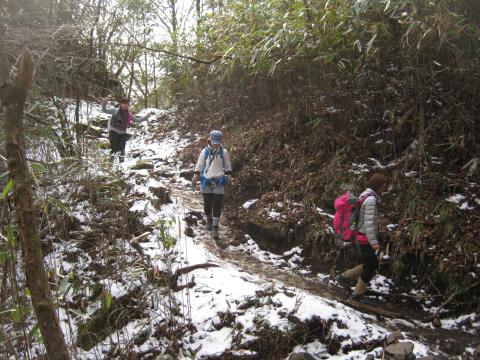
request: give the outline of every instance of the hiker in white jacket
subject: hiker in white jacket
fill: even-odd
[[[217,240],[219,236],[219,223],[223,198],[225,191],[225,185],[230,181],[229,177],[232,172],[230,158],[228,151],[222,147],[222,134],[220,131],[212,130],[210,136],[207,146],[201,151],[196,164],[192,181],[192,185],[195,185],[199,179],[201,183],[201,188],[204,198],[204,210],[207,221],[206,225],[206,229],[211,231],[212,236]]]
[[[364,199],[359,210],[358,221],[358,233],[354,241],[361,264],[340,274],[337,278],[338,283],[349,290],[351,281],[356,281],[356,285],[351,295],[351,299],[360,300],[365,293],[368,285],[378,267],[378,262],[376,252],[381,248],[378,239],[378,219],[379,215],[378,208],[378,204],[381,194],[386,191],[388,184],[388,179],[384,174],[376,173],[370,179],[367,184],[367,189],[360,195],[359,199]]]

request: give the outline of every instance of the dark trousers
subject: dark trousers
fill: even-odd
[[[224,194],[204,193],[204,210],[205,214],[207,217],[211,215],[213,216],[211,217],[219,218],[221,214],[221,210],[223,198]]]
[[[122,163],[124,160],[126,143],[128,138],[128,134],[119,134],[111,130],[109,132],[109,138],[111,146],[111,154],[112,160],[114,155],[118,152],[122,153],[121,154],[119,159]]]
[[[361,244],[355,243],[358,255],[363,265],[363,270],[360,277],[363,281],[367,283],[373,278],[374,274],[378,267],[378,260],[374,250],[373,249],[370,244]]]

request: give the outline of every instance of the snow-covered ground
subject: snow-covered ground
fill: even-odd
[[[180,176],[180,167],[175,156],[189,143],[175,130],[170,130],[160,137],[151,135],[151,129],[157,126],[155,114],[146,122],[139,124],[132,132],[134,137],[128,142],[126,162],[113,165],[121,170],[136,199],[129,210],[141,214],[143,223],[154,229],[139,243],[152,268],[169,271],[197,264],[213,264],[218,266],[197,269],[179,277],[178,285],[187,284],[193,281],[195,285],[176,292],[168,291],[163,287],[147,284],[145,272],[131,265],[116,278],[101,279],[101,284],[110,291],[108,297],[118,299],[138,287],[148,290],[148,309],[142,318],[130,322],[88,351],[78,349],[77,357],[83,359],[110,358],[113,347],[140,352],[156,349],[166,353],[173,345],[167,336],[148,336],[145,342],[132,341],[142,332],[150,334],[171,317],[173,321],[185,326],[177,345],[180,349],[178,357],[188,359],[220,355],[231,349],[232,354],[255,355],[251,347],[262,333],[262,329],[275,329],[287,335],[295,330],[298,323],[322,324],[325,330],[321,337],[310,336],[305,342],[292,348],[292,352],[307,352],[316,358],[343,359],[364,359],[368,353],[379,359],[384,349],[380,345],[395,325],[395,320],[382,323],[371,315],[364,314],[333,300],[323,298],[296,287],[288,286],[277,280],[265,278],[265,274],[246,272],[211,251],[212,238],[199,226],[193,228],[193,238],[185,235],[186,225],[185,218],[192,212],[202,212],[201,195],[190,190],[188,181]],[[303,266],[302,249],[297,247],[281,255],[276,255],[262,250],[251,238],[238,247],[230,247],[225,250],[251,256],[281,271],[295,271],[301,274],[310,274],[309,269]],[[55,244],[55,251],[48,256],[49,267],[57,269],[57,273],[64,274],[86,268],[92,259],[81,252],[73,262],[66,262],[61,255],[66,251],[79,251],[72,243]],[[86,313],[69,313],[60,308],[62,327],[70,343],[75,343],[78,329],[71,315],[87,319],[103,305],[99,300],[89,306]],[[156,187],[171,188],[172,203],[156,207],[151,189]],[[87,208],[89,202],[82,202],[73,211],[73,216],[86,226],[92,213]],[[129,264],[135,264],[135,250],[127,239],[118,239],[117,244],[124,252]],[[414,355],[423,356],[438,351],[410,338],[407,331],[404,341],[414,342]],[[389,279],[377,278],[373,285],[379,292],[388,293],[392,285]],[[130,170],[139,159],[152,161],[154,168],[147,170]],[[73,300],[73,290],[66,289],[68,282],[64,282],[65,298]],[[446,328],[455,328],[455,320],[442,320]],[[328,344],[333,341],[338,342],[338,350],[334,355]],[[165,235],[161,236],[162,226],[167,228],[167,238],[174,242],[165,242]],[[99,106],[92,106],[87,114],[98,114]],[[166,314],[173,308],[179,309],[179,315]],[[364,343],[379,344],[366,351]],[[243,204],[247,211],[257,200]],[[169,171],[168,178],[157,175]],[[363,171],[364,165],[358,165],[359,172]],[[478,322],[478,317],[473,316],[472,320]],[[133,159],[132,154],[141,154]],[[84,276],[93,275],[85,271]]]

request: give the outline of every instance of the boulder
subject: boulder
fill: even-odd
[[[401,331],[397,330],[389,334],[387,338],[386,343],[388,345],[399,342],[399,340],[403,340],[404,338],[404,337]]]
[[[384,355],[384,360],[404,360],[415,359],[415,355],[413,354],[414,344],[410,342],[400,342],[393,344],[389,345],[385,348]]]

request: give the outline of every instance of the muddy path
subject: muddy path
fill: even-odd
[[[400,315],[396,317],[386,317],[374,314],[366,310],[346,303],[346,295],[342,289],[329,285],[328,276],[323,280],[302,275],[289,269],[285,270],[264,262],[244,251],[239,250],[236,246],[229,246],[236,239],[241,238],[244,234],[240,231],[230,227],[223,222],[220,228],[220,240],[216,241],[203,229],[203,225],[199,223],[195,228],[196,234],[195,241],[200,241],[215,256],[226,264],[232,264],[243,272],[261,277],[267,283],[272,280],[278,281],[287,286],[319,296],[336,303],[341,303],[365,314],[369,315],[366,320],[379,325],[391,331],[399,330],[407,332],[409,337],[427,344],[433,345],[449,339],[459,342],[464,346],[477,347],[480,343],[480,338],[476,335],[466,331],[440,328],[434,328],[431,322],[424,322],[431,314],[414,309],[410,306],[393,304],[386,301],[381,302],[381,307],[387,311]],[[184,188],[171,186],[172,197],[181,203],[186,210],[196,213],[202,213],[203,206],[201,194],[193,192]]]

